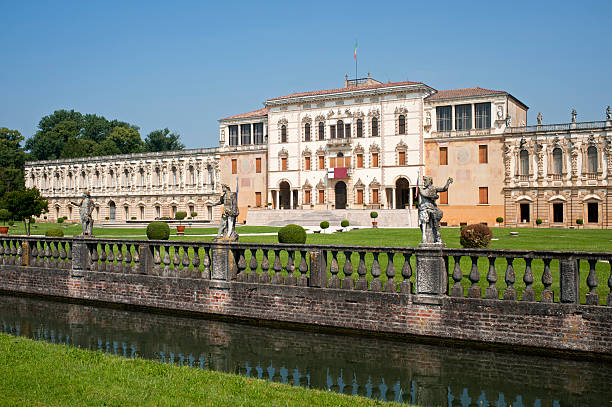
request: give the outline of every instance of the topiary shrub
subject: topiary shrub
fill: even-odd
[[[35,224],[36,223],[36,219],[32,217],[29,219],[29,223],[31,224]]]
[[[329,226],[329,222],[327,221],[322,221],[320,224],[320,228],[323,229],[327,229]]]
[[[198,215],[197,212],[192,212],[191,215],[192,218],[194,218]]]
[[[535,225],[541,225],[543,221],[541,220],[543,219],[538,219],[540,218],[536,219],[535,223],[537,224]]]
[[[53,227],[55,228],[50,228],[45,232],[45,236],[50,237],[64,237],[64,233],[62,229]]]
[[[503,217],[497,217],[496,220],[497,223],[503,223],[504,220]]]
[[[581,218],[577,219],[576,220],[576,224],[578,225],[582,225],[583,223],[583,219],[579,219]]]
[[[372,211],[371,213],[370,211],[370,217],[374,219],[378,217],[378,213],[376,211]]]
[[[163,222],[155,221],[148,224],[146,232],[148,239],[153,240],[168,240],[170,233],[170,229],[167,223]]]
[[[492,233],[491,229],[487,226],[482,224],[471,224],[473,225],[468,225],[461,229],[460,244],[465,248],[484,248],[488,246],[490,242],[492,237]]]
[[[298,225],[293,224],[289,224],[281,228],[278,232],[278,243],[302,244],[306,242],[307,237],[306,232],[304,228]]]
[[[57,219],[57,223],[60,224],[62,224],[64,222],[64,218],[62,217],[61,217]]]
[[[187,214],[187,212],[182,211],[178,211],[177,213],[176,211],[175,218],[177,220],[182,220],[186,218]]]
[[[138,218],[136,216],[132,216],[131,219],[131,220],[135,220]]]
[[[341,223],[341,227],[348,227],[349,225],[349,221],[347,220],[342,220]]]
[[[10,211],[9,211],[6,209],[0,209],[0,219],[4,225],[6,221],[10,219],[11,215]]]
[[[13,225],[14,227],[15,222],[11,220],[12,221],[8,221],[8,225],[12,227]]]

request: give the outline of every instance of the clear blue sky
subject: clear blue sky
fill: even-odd
[[[343,87],[345,73],[354,76],[353,41],[358,40],[359,77],[369,72],[380,81],[420,80],[439,90],[475,86],[508,91],[529,106],[529,123],[534,123],[538,111],[542,111],[545,123],[568,122],[571,108],[577,108],[579,121],[603,120],[605,106],[612,103],[612,2],[441,1],[361,2],[206,2],[169,1],[41,2],[0,0],[0,48],[2,57],[0,65],[0,126],[19,130],[28,138],[34,133],[41,117],[61,108],[102,115],[139,125],[143,137],[152,130],[165,127],[180,133],[187,148],[210,147],[218,145],[218,119],[262,107],[264,99],[298,91]]]

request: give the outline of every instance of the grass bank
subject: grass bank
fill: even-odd
[[[148,405],[181,406],[399,406],[397,403],[388,403],[355,396],[348,396],[330,392],[313,390],[211,371],[174,366],[146,360],[128,359],[102,353],[65,346],[33,341],[29,339],[0,334],[0,405],[78,406],[125,406]]]

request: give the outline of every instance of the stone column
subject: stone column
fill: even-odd
[[[290,192],[289,196],[290,200],[290,206],[289,204],[290,209],[293,209],[293,191],[290,187]]]
[[[396,206],[396,189],[394,186],[392,189],[392,201],[390,207],[390,209],[399,209]]]

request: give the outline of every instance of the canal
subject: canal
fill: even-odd
[[[110,353],[130,358],[139,357],[177,365],[187,365],[193,368],[218,370],[271,381],[418,405],[519,407],[570,406],[612,406],[612,364],[604,361],[571,360],[509,352],[491,351],[459,346],[442,346],[381,339],[271,328],[170,315],[58,302],[44,299],[0,295],[0,329],[4,333]]]

